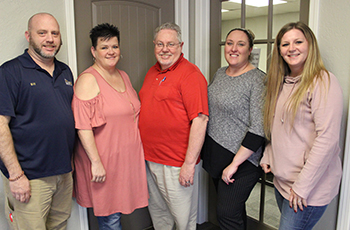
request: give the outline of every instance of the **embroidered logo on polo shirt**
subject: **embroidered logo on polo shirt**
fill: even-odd
[[[73,85],[72,82],[66,79],[63,80],[65,80],[65,84],[71,86]]]
[[[36,84],[37,83],[34,82],[30,83],[30,86],[36,86]]]

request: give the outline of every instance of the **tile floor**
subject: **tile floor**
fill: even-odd
[[[274,188],[269,186],[266,186],[265,195],[265,202],[264,223],[266,224],[277,229],[279,224],[280,215],[275,198],[274,192]],[[259,219],[260,199],[260,188],[261,184],[257,183],[252,192],[246,204],[248,217],[249,216],[257,220]]]

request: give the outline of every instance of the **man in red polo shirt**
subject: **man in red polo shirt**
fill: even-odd
[[[176,24],[166,23],[156,29],[154,40],[155,46],[154,50],[157,62],[147,73],[140,93],[141,107],[139,122],[141,136],[144,147],[145,157],[148,168],[147,176],[150,196],[149,203],[149,209],[155,229],[165,230],[174,228],[184,230],[196,229],[198,182],[195,175],[196,170],[195,166],[199,161],[199,155],[204,139],[208,118],[207,82],[198,68],[183,57],[182,51],[183,43],[181,39],[181,30]]]

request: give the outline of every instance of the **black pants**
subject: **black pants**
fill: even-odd
[[[241,164],[236,172],[233,177],[235,180],[234,182],[228,185],[221,180],[221,178],[213,178],[217,193],[217,219],[222,230],[245,230],[247,227],[247,218],[245,202],[247,201],[251,192],[258,180],[262,173],[261,167],[257,167],[248,161],[246,161]]]

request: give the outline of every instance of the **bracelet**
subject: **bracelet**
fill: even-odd
[[[11,178],[7,179],[11,182],[13,182],[18,180],[24,175],[24,171],[22,171],[21,174],[14,178],[13,179]]]

